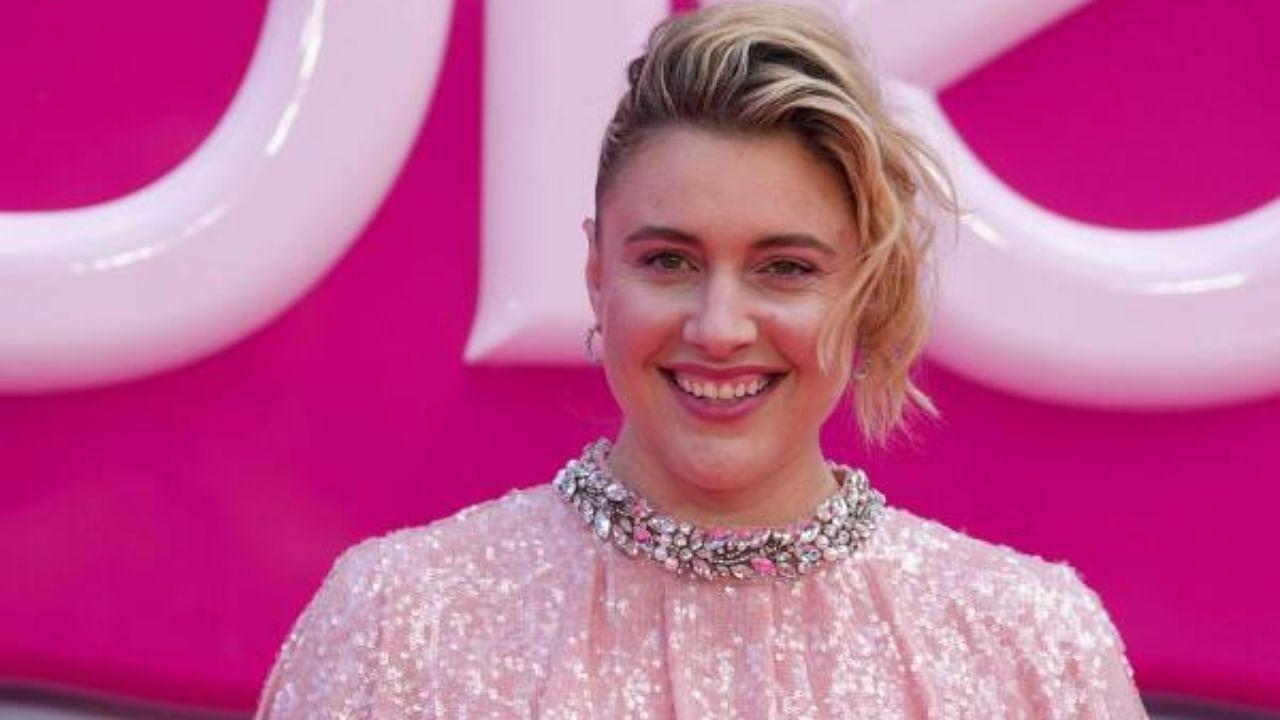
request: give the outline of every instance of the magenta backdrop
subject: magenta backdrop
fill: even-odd
[[[0,398],[0,680],[66,685],[152,699],[233,708],[250,707],[282,637],[339,550],[363,536],[428,521],[515,487],[542,482],[587,440],[616,427],[617,412],[596,370],[467,368],[459,360],[477,296],[482,15],[479,1],[459,0],[443,75],[421,136],[398,184],[349,256],[305,300],[264,331],[195,366],[123,386],[61,395]],[[1073,563],[1103,596],[1126,640],[1143,689],[1203,694],[1280,708],[1280,585],[1274,569],[1280,400],[1224,409],[1150,414],[1065,409],[992,392],[930,365],[922,380],[947,415],[944,423],[924,428],[918,445],[868,455],[855,441],[845,414],[827,429],[830,454],[867,465],[893,502],[984,538]],[[994,170],[1039,202],[1076,217],[1130,227],[1166,227],[1227,217],[1266,202],[1280,192],[1280,95],[1273,70],[1280,66],[1280,5],[1268,0],[1222,0],[1209,7],[1196,0],[1099,0],[947,91],[947,109]],[[263,3],[67,2],[0,5],[0,209],[47,209],[107,199],[137,188],[171,168],[200,142],[225,108],[246,66],[263,14]],[[566,227],[563,242],[579,242],[576,227]]]

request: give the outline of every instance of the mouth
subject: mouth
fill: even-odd
[[[666,368],[659,368],[660,372],[676,392],[689,399],[711,406],[730,407],[754,401],[767,395],[787,373],[783,372],[750,374],[724,380],[712,380],[682,373]]]

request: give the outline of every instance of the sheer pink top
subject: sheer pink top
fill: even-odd
[[[438,522],[361,543],[343,554],[288,636],[262,693],[258,719],[385,718],[1145,718],[1118,635],[1097,598],[1071,569],[973,539],[900,510],[888,508],[870,542],[853,556],[795,580],[707,582],[672,574],[646,559],[630,557],[598,540],[549,485],[513,492]]]

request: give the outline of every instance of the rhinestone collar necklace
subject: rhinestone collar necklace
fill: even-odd
[[[827,461],[838,482],[838,490],[819,504],[811,517],[783,527],[741,528],[703,528],[659,512],[612,474],[608,460],[612,445],[603,437],[585,448],[581,457],[569,461],[552,482],[561,497],[577,511],[601,541],[610,542],[627,555],[647,558],[678,575],[689,575],[705,580],[767,578],[791,578],[811,573],[824,564],[849,557],[869,540],[884,508],[884,496],[870,487],[865,471]]]

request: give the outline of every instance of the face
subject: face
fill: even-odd
[[[590,248],[587,275],[590,297],[603,333],[603,362],[608,381],[625,415],[622,437],[633,441],[664,471],[711,489],[724,488],[801,461],[802,454],[819,454],[818,433],[847,383],[847,363],[825,373],[819,364],[819,334],[849,273],[854,241],[852,216],[840,177],[791,134],[748,136],[681,127],[658,130],[627,158],[601,203],[599,223],[586,222]]]

